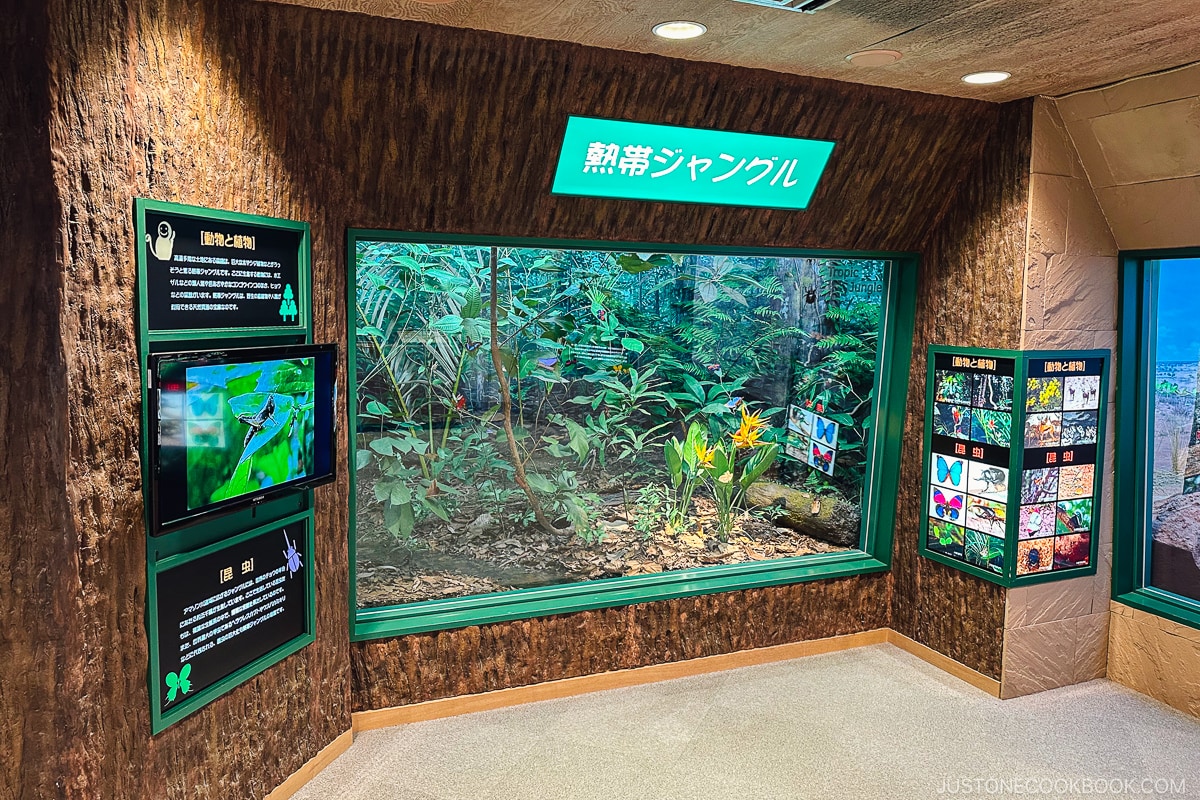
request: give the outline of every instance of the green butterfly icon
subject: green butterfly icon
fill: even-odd
[[[177,693],[187,694],[191,688],[191,684],[189,678],[191,667],[190,663],[183,665],[178,674],[171,672],[166,676],[165,681],[169,688],[167,695],[167,702],[172,702],[175,700]]]

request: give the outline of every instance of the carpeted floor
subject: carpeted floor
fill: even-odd
[[[363,733],[350,749],[295,796],[299,800],[634,800],[720,800],[784,798],[906,799],[948,796],[1139,797],[1200,797],[1200,721],[1104,680],[1009,701],[999,701],[888,644]]]

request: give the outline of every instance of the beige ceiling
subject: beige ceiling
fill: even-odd
[[[411,0],[284,0],[297,4],[642,52],[941,94],[1001,101],[1042,94],[1057,95],[1196,61],[1200,38],[1200,0],[844,0],[813,15],[722,0],[455,0],[435,5]],[[691,19],[708,25],[708,34],[696,40],[677,42],[659,40],[650,33],[652,24],[673,19]],[[891,66],[871,68],[853,67],[844,56],[874,46],[902,51],[904,58]],[[963,73],[996,68],[1014,74],[1009,82],[989,87],[971,87],[959,82]]]

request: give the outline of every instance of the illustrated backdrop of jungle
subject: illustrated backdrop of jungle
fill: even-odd
[[[531,587],[838,551],[858,547],[888,263],[884,261],[484,247],[359,240],[356,245],[356,535],[358,605],[373,607]]]

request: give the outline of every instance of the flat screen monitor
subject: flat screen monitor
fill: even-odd
[[[152,532],[164,533],[211,516],[265,500],[278,493],[333,481],[336,447],[334,428],[336,345],[293,345],[198,352],[153,354],[150,359],[152,442]]]

